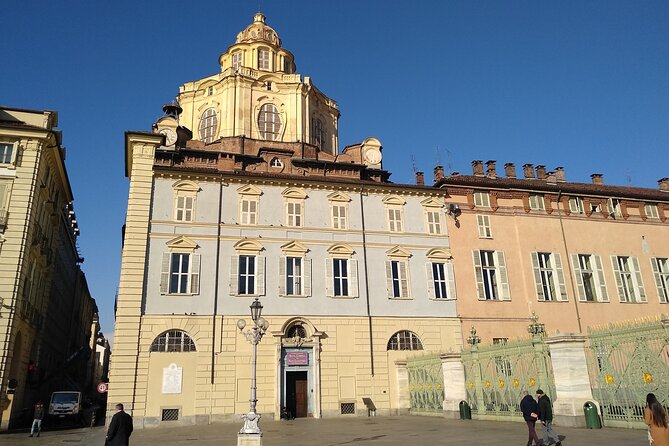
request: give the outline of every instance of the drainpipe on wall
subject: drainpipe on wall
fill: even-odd
[[[577,319],[579,334],[583,334],[580,315],[578,305],[578,299],[577,292],[575,287],[573,275],[570,273],[573,271],[573,267],[569,253],[564,228],[561,209],[560,206],[560,200],[562,193],[560,188],[558,192],[557,205],[557,212],[560,224],[561,230],[562,239],[567,260],[567,264],[569,268],[568,274],[570,281],[572,291],[574,298],[574,303]]]
[[[370,354],[371,375],[373,378],[375,374],[374,361],[373,336],[373,331],[372,318],[370,308],[369,286],[368,275],[367,247],[366,244],[365,217],[363,200],[364,194],[364,184],[362,184],[360,191],[360,204],[361,214],[362,236],[363,258],[365,277],[365,284],[366,306],[369,332]]]
[[[212,343],[211,366],[211,372],[210,382],[213,387],[215,376],[215,350],[216,328],[216,321],[218,302],[219,274],[220,270],[219,266],[220,260],[220,246],[222,211],[222,198],[223,176],[221,173],[220,177],[217,222],[216,256],[215,264],[216,266],[215,277],[214,298],[212,321]]]

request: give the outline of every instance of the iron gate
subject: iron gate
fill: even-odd
[[[407,359],[407,365],[409,381],[410,399],[410,403],[411,413],[435,413],[442,414],[444,397],[442,364],[439,355],[425,355]]]
[[[594,398],[600,402],[603,421],[607,426],[645,428],[643,413],[647,393],[653,392],[666,407],[669,402],[667,393],[669,388],[669,318],[664,315],[657,318],[611,324],[588,329],[589,347],[587,351],[591,386]]]
[[[535,336],[531,339],[508,341],[503,343],[485,346],[472,345],[470,349],[463,352],[462,357],[465,373],[467,401],[475,417],[479,419],[508,419],[522,416],[519,407],[522,391],[526,390],[533,395],[539,387],[553,400],[555,396],[555,387],[553,373],[548,348],[540,336]]]

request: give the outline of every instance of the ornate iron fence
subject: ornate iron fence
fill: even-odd
[[[472,347],[461,354],[465,372],[467,401],[475,417],[481,419],[508,419],[522,416],[519,407],[522,391],[526,390],[532,394],[540,387],[551,399],[555,399],[555,385],[549,351],[541,336],[537,334],[531,339],[510,341],[486,346],[477,346],[478,342],[471,343]],[[476,339],[475,330],[472,328],[472,338]]]
[[[407,361],[407,367],[409,380],[410,400],[411,413],[430,413],[432,412],[441,414],[443,410],[444,393],[442,364],[439,355],[425,355],[409,358]]]
[[[607,426],[627,427],[644,427],[643,410],[647,393],[653,392],[666,407],[669,402],[669,320],[665,314],[656,318],[610,324],[603,326],[588,328],[588,366],[593,395],[600,403],[603,421]]]

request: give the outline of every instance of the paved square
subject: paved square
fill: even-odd
[[[342,445],[363,446],[482,445],[525,445],[527,441],[527,431],[524,423],[447,420],[437,417],[403,416],[393,417],[310,419],[301,419],[280,422],[264,420],[260,423],[264,433],[262,446],[338,446]],[[187,444],[197,446],[236,446],[236,433],[243,424],[239,423],[222,423],[200,426],[168,427],[136,430],[130,441],[131,446],[182,446]],[[598,430],[565,428],[557,426],[556,430],[562,438],[564,446],[647,446],[646,432],[642,430],[607,428]],[[70,445],[103,446],[106,427],[76,430],[43,432],[41,438],[28,438],[27,433],[0,435],[0,445],[14,446],[31,445]]]

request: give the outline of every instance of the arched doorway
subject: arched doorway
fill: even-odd
[[[295,418],[309,417],[320,418],[321,414],[320,403],[320,341],[323,333],[317,330],[308,320],[301,318],[292,318],[285,322],[281,330],[272,333],[277,341],[277,350],[278,362],[276,382],[277,396],[275,418],[279,417],[284,407]]]

